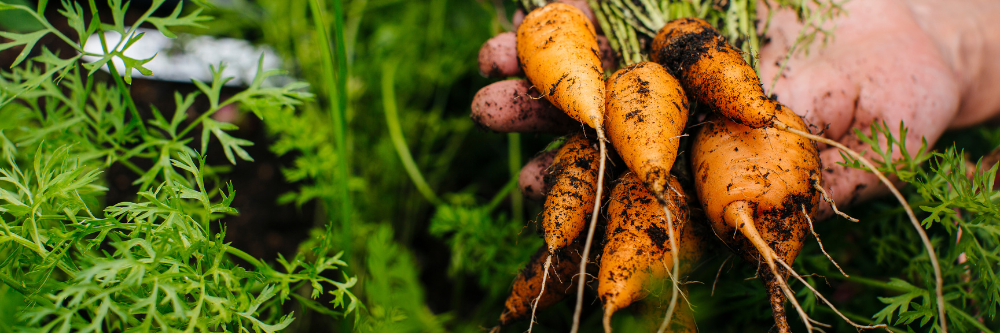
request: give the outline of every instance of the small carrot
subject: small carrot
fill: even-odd
[[[547,273],[544,269],[545,258],[549,258],[547,247],[541,247],[532,257],[527,266],[523,268],[515,279],[512,290],[505,303],[505,308],[499,319],[499,326],[506,326],[513,322],[528,317],[531,313],[533,307],[545,308],[559,302],[569,293],[574,281],[571,277],[578,272],[580,261],[580,243],[575,243],[565,250],[561,251],[551,259],[551,268]],[[542,279],[547,274],[551,275],[543,285]]]
[[[600,158],[597,186],[595,198],[601,196],[603,189],[603,177],[607,153],[605,145],[606,139],[603,126],[604,91],[605,85],[599,48],[594,27],[584,13],[572,6],[560,3],[552,3],[534,10],[526,16],[517,30],[516,43],[518,57],[525,75],[547,99],[571,117],[596,129],[599,142]],[[586,274],[585,269],[598,217],[599,200],[594,200],[594,207],[583,252],[583,256],[577,292],[578,297],[570,333],[578,332]]]
[[[667,23],[657,34],[652,43],[651,58],[673,72],[681,82],[687,92],[699,102],[707,105],[737,123],[755,128],[770,126],[777,110],[777,103],[765,95],[756,72],[746,62],[738,51],[725,41],[721,34],[705,21],[697,18],[680,18]]]
[[[605,114],[605,126],[609,140],[626,164],[653,193],[663,193],[678,152],[679,143],[688,118],[688,99],[679,82],[660,65],[652,62],[641,62],[615,72],[607,82],[607,104]]]
[[[604,94],[604,76],[602,68],[599,48],[594,27],[589,20],[578,8],[562,3],[552,3],[528,13],[517,31],[516,42],[518,58],[526,76],[549,101],[575,119],[601,131],[603,120]]]
[[[578,133],[570,136],[556,154],[544,179],[548,190],[544,206],[542,225],[543,235],[549,254],[554,254],[572,243],[586,227],[587,219],[594,212],[598,174],[599,153],[593,146],[593,142],[582,134]]]
[[[606,333],[611,331],[610,320],[613,313],[646,296],[647,282],[651,279],[665,279],[675,261],[677,251],[672,250],[670,235],[680,236],[689,218],[687,202],[680,190],[680,185],[675,178],[669,176],[665,191],[666,203],[673,216],[674,222],[673,230],[669,229],[664,211],[654,195],[649,192],[634,173],[628,173],[621,177],[618,184],[614,187],[608,207],[608,222],[605,245],[598,276],[598,292],[605,308],[603,321]]]

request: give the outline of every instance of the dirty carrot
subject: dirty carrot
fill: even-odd
[[[601,195],[606,156],[605,137],[603,125],[604,91],[604,79],[599,48],[594,27],[585,14],[573,6],[559,3],[552,3],[534,10],[525,17],[517,31],[517,54],[525,75],[548,100],[571,117],[596,129],[600,148],[600,160],[596,197]],[[585,244],[577,292],[578,296],[571,333],[575,333],[579,328],[579,319],[582,308],[583,293],[586,276],[584,269],[589,253],[598,216],[600,200],[596,200]]]
[[[666,204],[675,222],[672,229],[667,223],[667,217],[655,196],[646,189],[644,185],[634,173],[628,173],[621,177],[617,185],[613,189],[608,207],[608,224],[606,234],[606,241],[598,275],[598,293],[604,305],[604,313],[603,322],[606,333],[611,331],[610,320],[613,313],[646,296],[650,279],[666,279],[670,273],[670,267],[675,267],[677,242],[673,237],[679,236],[688,223],[689,217],[688,205],[680,189],[680,185],[675,178],[668,176],[666,195]],[[676,281],[676,276],[671,278]],[[676,285],[672,289],[677,290]]]

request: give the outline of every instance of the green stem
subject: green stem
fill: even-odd
[[[340,216],[344,250],[349,257],[352,236],[350,220],[351,208],[348,185],[349,176],[348,163],[349,159],[346,136],[346,116],[347,104],[346,81],[348,73],[343,31],[343,8],[340,0],[333,1],[334,13],[333,17],[334,32],[335,36],[332,41],[328,33],[323,4],[318,0],[310,0],[309,4],[312,11],[313,22],[321,45],[320,49],[323,62],[322,67],[330,103],[336,105],[331,111],[334,140],[336,146],[338,159],[338,187],[340,206]],[[331,48],[335,46],[336,59]],[[338,71],[334,71],[334,61]]]
[[[116,85],[120,93],[125,100],[128,108],[133,118],[130,122],[130,125],[136,124],[142,136],[146,136],[148,134],[144,124],[139,114],[136,106],[132,98],[128,89],[116,69],[116,67],[113,62],[109,62],[108,65],[109,70],[116,83]]]
[[[433,191],[428,184],[414,161],[403,135],[398,117],[394,91],[394,76],[399,60],[393,60],[383,64],[382,78],[381,83],[383,102],[386,120],[391,141],[407,173],[418,190],[424,198],[433,204],[438,205],[443,203]]]
[[[596,0],[588,0],[588,3],[592,10],[595,15],[597,21],[609,42],[610,45],[615,52],[622,53],[622,49],[617,39],[614,35],[611,27],[601,7]]]
[[[509,133],[508,136],[509,142],[508,146],[509,164],[509,170],[512,178],[517,179],[519,176],[522,162],[521,153],[520,133]],[[523,194],[519,191],[511,191],[510,196],[511,201],[512,217],[515,223],[522,223],[524,214],[523,209]]]
[[[945,307],[953,313],[957,314],[982,332],[988,333],[992,333],[994,332],[981,323],[974,317],[970,315],[961,309],[954,306],[947,302]]]
[[[856,276],[846,277],[838,273],[827,272],[822,274],[824,276],[829,278],[833,278],[857,283],[878,288],[892,291],[901,293],[905,293],[911,290],[894,286],[888,283],[879,280],[861,277]]]
[[[840,311],[840,313],[852,320],[863,323],[869,325],[874,325],[874,323],[871,319],[864,316],[844,311]],[[897,333],[907,333],[903,330],[895,327],[887,326],[886,327],[889,331]],[[832,314],[836,314],[836,312],[829,308],[825,307],[815,307],[824,312]]]
[[[255,267],[259,269],[269,269],[270,267],[247,253],[237,248],[230,246],[226,246],[225,251],[228,253],[246,261]],[[274,273],[281,274],[283,273],[275,272]]]
[[[23,283],[23,281],[19,281],[14,279],[6,274],[0,273],[0,281],[7,285],[16,291],[25,296],[31,295],[32,294]]]

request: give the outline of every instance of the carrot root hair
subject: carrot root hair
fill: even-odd
[[[544,294],[545,288],[551,265],[552,259],[552,255],[550,252],[547,257],[544,265],[544,269],[543,278],[541,283],[541,287],[538,295],[532,305],[531,317],[530,318],[529,327],[527,331],[529,333],[532,331],[535,320],[535,316],[538,304],[540,300]]]
[[[870,325],[861,325],[854,322],[849,319],[844,315],[830,302],[813,287],[809,284],[785,262],[780,258],[775,258],[778,263],[780,264],[793,276],[805,285],[808,289],[828,306],[847,323],[858,329],[869,329],[882,328],[889,332],[891,332],[886,324]]]
[[[673,266],[669,277],[672,283],[672,288],[671,297],[664,319],[657,332],[664,333],[672,318],[676,306],[679,290],[678,281],[679,267],[679,263],[677,241],[675,236],[673,216],[667,206],[665,198],[662,192],[656,194],[659,201],[664,212],[667,224],[668,234],[670,244]]]
[[[587,274],[585,274],[597,221],[599,216],[604,179],[606,161],[607,157],[606,142],[607,140],[602,126],[596,127],[598,137],[600,156],[599,170],[596,191],[596,199],[594,204],[594,208],[587,235],[581,260],[577,293],[577,299],[572,322],[571,333],[578,333],[583,302],[584,291]]]
[[[822,242],[821,241],[818,234],[814,229],[812,221],[804,205],[800,205],[803,215],[806,219],[808,223],[811,233],[813,234],[817,241],[821,250],[831,263],[833,263],[840,273],[846,277],[850,277],[849,276],[830,255],[826,252]]]
[[[843,212],[838,209],[835,203],[829,195],[825,190],[818,182],[813,183],[813,187],[819,191],[822,195],[822,197],[826,202],[830,204],[832,209],[834,213],[850,221],[855,223],[859,222],[859,220]]]
[[[925,231],[916,217],[912,209],[906,200],[896,188],[870,161],[851,149],[838,142],[793,128],[776,119],[773,122],[775,128],[805,137],[837,148],[860,162],[870,171],[875,174],[897,199],[903,207],[909,218],[914,228],[919,235],[925,248],[928,252],[935,276],[935,291],[938,311],[939,323],[942,333],[947,333],[947,322],[945,310],[945,303],[943,295],[943,280],[940,266],[938,262],[936,253]]]
[[[724,266],[733,256],[731,253],[720,265],[715,278],[714,282],[713,282],[710,296],[714,296],[714,293],[716,285],[721,275],[721,271],[723,270]]]
[[[785,298],[790,301],[801,318],[808,332],[816,330],[813,326],[814,321],[804,312],[787,283],[779,272],[775,263],[775,259],[780,259],[767,244],[757,230],[753,219],[750,214],[752,210],[745,201],[739,201],[731,204],[725,210],[726,218],[733,218],[730,222],[734,224],[736,228],[740,230],[755,247],[763,260],[767,265],[779,287],[785,295]],[[783,322],[775,322],[779,327],[779,331],[790,331],[787,321]]]

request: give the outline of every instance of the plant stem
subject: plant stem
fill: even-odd
[[[382,98],[386,121],[391,141],[407,173],[418,190],[425,199],[435,205],[444,204],[430,187],[417,166],[413,158],[407,145],[400,126],[395,98],[394,87],[394,75],[399,62],[397,59],[384,64],[382,74]]]
[[[118,89],[124,99],[129,110],[133,117],[130,122],[130,125],[136,124],[142,136],[146,136],[148,134],[144,124],[139,114],[136,106],[132,98],[128,89],[117,71],[113,61],[109,61],[108,66],[111,75],[115,81]]]
[[[237,248],[230,246],[226,246],[225,251],[228,253],[246,261],[252,265],[259,269],[266,269],[271,267],[263,263],[254,257],[243,251]]]
[[[333,124],[333,132],[338,158],[338,187],[340,206],[341,231],[345,255],[350,256],[350,246],[352,239],[350,216],[352,207],[348,191],[348,182],[349,178],[348,163],[349,158],[346,140],[346,113],[347,105],[346,82],[348,74],[343,32],[343,8],[340,0],[333,0],[334,14],[334,37],[332,41],[328,33],[323,4],[318,0],[309,0],[315,29],[318,34],[321,50],[323,72],[330,103],[336,106],[330,111]],[[332,45],[337,52],[336,59],[331,49]],[[337,72],[333,71],[336,60]]]

